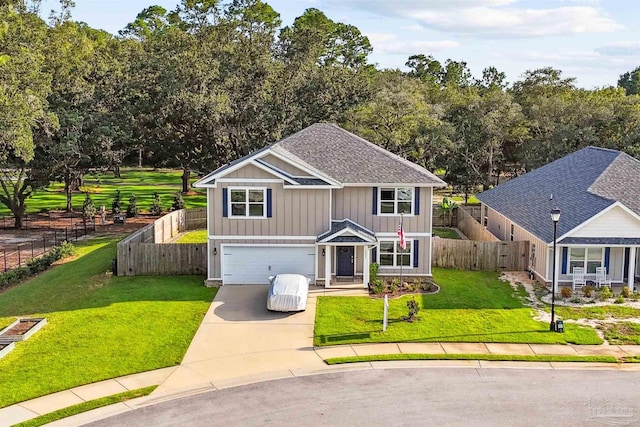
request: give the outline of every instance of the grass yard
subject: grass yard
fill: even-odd
[[[208,234],[207,236],[207,230],[196,230],[185,233],[176,240],[176,243],[207,243]]]
[[[631,318],[640,318],[640,310],[632,307],[612,305],[608,305],[604,306],[594,306],[570,307],[556,306],[555,310],[559,317],[563,319],[573,319],[571,320],[583,319],[602,320],[611,317],[620,319]],[[550,313],[550,308],[548,310]]]
[[[16,344],[16,348],[0,361],[0,407],[80,385],[129,374],[179,364],[216,291],[202,286],[203,277],[197,276],[155,277],[113,277],[107,271],[116,252],[116,240],[112,238],[96,238],[79,245],[77,259],[56,267],[17,287],[0,294],[0,324],[8,323],[19,316],[41,316],[47,318],[48,324],[39,332],[25,342]]]
[[[640,324],[628,322],[620,322],[622,323],[606,324],[603,327],[604,336],[611,345],[640,345]]]
[[[452,228],[438,227],[433,227],[433,235],[441,238],[454,239],[459,239],[461,238],[459,234],[454,230]]]
[[[523,305],[522,300],[525,293],[523,289],[514,291],[508,283],[500,281],[497,273],[474,272],[440,269],[433,269],[434,280],[442,289],[436,294],[415,296],[421,308],[418,320],[410,324],[402,319],[407,315],[406,303],[411,296],[389,300],[389,325],[386,332],[382,333],[383,300],[364,297],[319,297],[317,304],[314,344],[320,346],[344,344],[390,342],[474,342],[531,343],[553,343],[598,344],[602,342],[593,329],[565,323],[565,334],[550,333],[548,323],[534,320],[531,309]]]
[[[173,201],[173,194],[182,189],[181,182],[182,171],[167,169],[123,169],[121,173],[121,178],[115,178],[109,173],[85,174],[84,185],[79,193],[74,193],[72,201],[75,210],[81,210],[86,191],[90,194],[96,207],[105,205],[109,212],[116,190],[120,189],[125,209],[128,204],[129,198],[132,194],[136,194],[138,207],[143,211],[148,211],[152,201],[153,192],[159,192],[163,209],[168,210]],[[51,210],[64,210],[66,205],[66,197],[63,183],[53,183],[45,189],[36,191],[27,201],[27,213],[32,213]],[[199,190],[193,195],[187,195],[183,196],[187,208],[206,206],[206,193]],[[5,205],[0,204],[0,215],[7,215],[11,213]],[[190,181],[194,182],[198,179],[193,177]]]

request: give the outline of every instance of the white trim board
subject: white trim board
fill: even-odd
[[[640,222],[640,217],[634,212],[618,201],[617,201],[577,226],[564,234],[560,236],[556,239],[559,241],[569,236],[578,230],[602,216],[611,210],[616,207],[620,207],[627,213]]]

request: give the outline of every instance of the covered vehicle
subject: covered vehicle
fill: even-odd
[[[300,274],[280,274],[275,276],[270,277],[270,285],[267,298],[267,309],[271,311],[291,312],[294,311],[304,311],[306,307],[307,298],[310,279]]]

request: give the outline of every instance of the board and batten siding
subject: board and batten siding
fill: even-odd
[[[251,164],[247,164],[241,168],[230,173],[224,176],[224,179],[267,179],[271,180],[279,178],[271,173]]]
[[[407,240],[418,240],[418,267],[403,267],[402,271],[403,275],[408,277],[422,275],[420,276],[431,275],[431,269],[432,237],[411,237],[411,233],[407,233]],[[380,266],[378,274],[381,276],[400,276],[400,268],[392,268]],[[378,262],[378,260],[372,258],[371,262]],[[378,237],[378,241],[386,239]],[[412,254],[412,261],[413,263],[413,252]],[[379,252],[378,250],[377,256],[379,256]]]
[[[640,221],[627,212],[619,206],[615,206],[608,211],[577,229],[566,237],[609,237],[632,238],[640,238]]]
[[[279,158],[272,155],[268,155],[261,158],[261,160],[274,166],[279,169],[288,173],[293,176],[306,177],[311,175],[309,173],[302,170]]]
[[[220,182],[217,188],[208,188],[209,207],[209,235],[223,236],[317,236],[328,230],[330,221],[329,214],[329,204],[330,194],[328,189],[284,189],[282,183],[238,182],[230,183]],[[223,188],[229,187],[257,187],[268,188],[272,190],[272,218],[259,219],[223,217]]]
[[[549,258],[548,252],[548,244],[518,225],[514,224],[514,241],[529,241],[529,268],[535,272],[540,280],[551,281],[551,271],[547,264]],[[511,241],[511,221],[503,215],[487,206],[487,230],[503,241]],[[482,206],[484,213],[486,205]]]
[[[397,232],[400,216],[373,215],[373,194],[372,187],[346,187],[334,190],[332,202],[333,220],[349,219],[375,232]],[[420,190],[420,211],[418,216],[404,215],[403,222],[405,233],[418,232],[431,232],[431,216],[430,207],[432,202],[431,193],[431,188],[423,186]]]

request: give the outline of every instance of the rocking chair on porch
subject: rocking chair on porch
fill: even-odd
[[[585,275],[584,272],[584,268],[580,267],[574,267],[572,273],[573,277],[572,278],[572,288],[574,291],[578,289],[580,289],[586,285]]]
[[[607,276],[606,267],[597,267],[596,270],[596,285],[599,287],[605,286],[611,288],[611,278]]]

